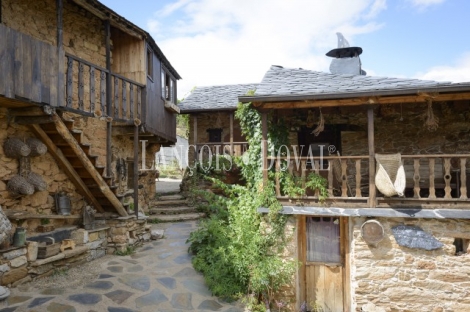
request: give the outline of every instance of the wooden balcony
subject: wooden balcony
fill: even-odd
[[[283,157],[267,157],[267,166],[270,172],[277,173],[283,171],[290,173],[301,187],[306,190],[305,195],[300,197],[290,197],[284,188],[279,174],[271,174],[270,178],[274,180],[277,198],[284,206],[334,207],[339,208],[385,208],[408,209],[466,209],[470,208],[467,191],[470,184],[468,177],[470,170],[469,160],[470,154],[456,154],[454,155],[402,155],[402,161],[406,176],[406,189],[403,197],[384,197],[378,190],[371,192],[375,187],[375,178],[371,181],[369,177],[369,156],[348,156],[300,157],[296,159]],[[307,177],[313,172],[323,177],[327,180],[328,197],[324,202],[320,202],[318,191],[306,188]]]
[[[135,118],[141,119],[142,107],[145,101],[142,95],[146,86],[119,75],[115,74],[104,68],[64,52],[63,48],[51,45],[0,24],[0,85],[0,106],[5,106],[10,108],[23,107],[34,105],[49,105],[53,107],[87,116],[96,116],[111,117],[113,120],[132,124]]]

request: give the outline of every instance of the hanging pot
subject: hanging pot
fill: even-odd
[[[56,209],[58,214],[63,215],[70,215],[71,213],[71,202],[69,197],[64,193],[56,193],[55,197]]]

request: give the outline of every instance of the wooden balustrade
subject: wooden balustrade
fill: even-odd
[[[248,148],[248,142],[211,142],[209,143],[199,143],[195,146],[199,160],[208,160],[207,158],[211,155],[222,155],[241,156]]]
[[[74,112],[96,116],[107,116],[111,117],[116,121],[133,122],[135,118],[141,119],[142,90],[145,86],[117,74],[111,73],[111,90],[107,90],[107,78],[109,71],[104,68],[72,55],[66,54],[66,95],[65,108]],[[111,110],[107,112],[106,97],[107,92],[111,93]]]
[[[468,182],[467,175],[470,174],[470,154],[444,155],[401,155],[406,175],[406,185],[405,196],[388,198],[378,193],[379,207],[386,202],[386,206],[393,206],[396,202],[404,205],[408,202],[420,202],[428,204],[434,202],[447,203],[464,202],[469,199],[467,190]],[[306,180],[311,172],[317,173],[327,180],[329,200],[340,206],[348,205],[352,207],[351,201],[366,201],[369,195],[369,156],[335,156],[286,158],[288,157],[267,157],[268,166],[272,172],[288,172],[297,180],[298,184],[305,189]],[[276,194],[281,201],[290,198],[283,189],[283,182],[279,174],[274,175]],[[312,190],[306,189],[306,196],[295,200],[306,201],[318,199],[318,190]]]

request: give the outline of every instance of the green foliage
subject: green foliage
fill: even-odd
[[[50,223],[50,219],[48,218],[41,218],[40,221],[41,225],[46,225]]]
[[[131,255],[135,253],[135,248],[132,246],[127,246],[125,250],[119,251],[121,250],[117,250],[113,253],[116,255],[120,256],[124,256]]]
[[[179,114],[176,116],[177,128],[177,135],[178,135],[187,139],[188,139],[189,135],[189,116],[191,115],[185,114]]]
[[[246,302],[252,311],[265,311],[267,306],[272,303],[274,294],[291,281],[297,265],[296,261],[279,257],[285,249],[287,243],[292,237],[292,233],[286,233],[287,216],[278,213],[283,208],[276,199],[274,183],[269,183],[262,188],[261,151],[261,142],[262,136],[260,124],[261,120],[259,113],[248,104],[239,104],[236,115],[250,147],[242,159],[236,160],[246,184],[242,185],[228,185],[211,176],[217,171],[210,172],[197,170],[192,178],[196,181],[202,177],[210,180],[214,186],[221,190],[224,196],[198,191],[193,191],[192,198],[204,198],[208,204],[202,206],[210,213],[210,217],[201,223],[199,229],[191,234],[188,240],[191,244],[189,250],[194,254],[193,263],[195,269],[203,273],[207,284],[214,295],[235,299],[247,294]],[[283,144],[287,144],[287,130],[284,125],[270,116],[269,120],[268,146],[274,150]],[[265,215],[258,213],[260,207],[270,208],[270,213]]]

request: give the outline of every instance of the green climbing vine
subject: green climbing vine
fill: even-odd
[[[235,115],[240,123],[242,131],[250,146],[244,156],[235,160],[236,167],[240,170],[244,185],[229,185],[214,177],[206,176],[223,195],[218,195],[208,192],[194,191],[197,197],[204,196],[207,202],[206,211],[210,211],[210,217],[201,222],[199,229],[191,234],[189,240],[190,245],[189,250],[194,254],[193,263],[195,269],[203,273],[206,283],[214,295],[232,299],[244,298],[251,311],[265,311],[273,304],[275,295],[282,287],[291,283],[298,263],[294,260],[281,257],[288,243],[293,237],[293,232],[286,231],[288,216],[279,213],[282,207],[276,198],[274,183],[262,184],[261,125],[261,115],[249,104],[239,104]],[[270,116],[268,124],[268,147],[273,150],[278,150],[281,145],[288,145],[288,131],[283,123]],[[294,188],[290,175],[283,173],[283,188]],[[319,193],[326,195],[321,179],[314,178],[311,186],[322,188]],[[264,215],[257,212],[260,207],[269,208],[269,213]],[[192,178],[197,179],[201,176],[197,169]],[[298,191],[299,195],[306,194]]]

